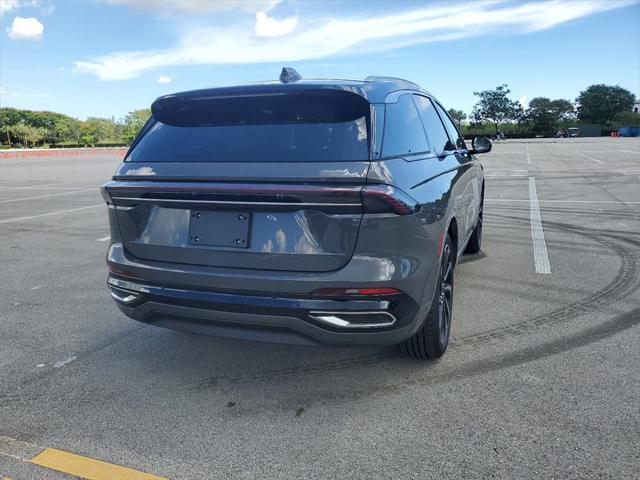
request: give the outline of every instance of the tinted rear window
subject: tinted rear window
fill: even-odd
[[[369,156],[369,103],[359,95],[338,90],[317,91],[301,90],[249,96],[201,97],[185,98],[175,97],[153,107],[154,122],[130,152],[127,161],[140,162],[201,162],[336,161],[367,160]]]
[[[420,95],[413,95],[422,121],[428,133],[430,140],[435,152],[439,154],[449,149],[450,145],[450,141],[444,126],[431,101],[427,98]]]
[[[400,96],[397,103],[391,103],[386,106],[385,127],[382,154],[385,157],[410,155],[423,152],[428,152],[429,148],[423,127],[417,112],[416,108],[411,99],[411,95],[407,94]]]

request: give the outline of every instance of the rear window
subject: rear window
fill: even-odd
[[[384,137],[382,152],[383,157],[402,156],[415,154],[429,151],[429,148],[424,130],[416,109],[409,94],[405,94],[400,96],[397,103],[391,103],[386,106],[385,126]]]
[[[138,162],[262,162],[277,161],[286,162],[367,160],[369,156],[369,103],[359,95],[339,90],[301,90],[246,96],[170,97],[154,104],[152,108],[154,121],[130,152],[127,161]]]

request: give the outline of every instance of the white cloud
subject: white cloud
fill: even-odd
[[[122,5],[160,14],[182,12],[180,13],[196,14],[226,11],[239,10],[252,13],[259,11],[268,11],[281,2],[280,0],[179,0],[106,0],[108,4]]]
[[[18,0],[0,0],[0,16],[4,15],[5,13],[10,12],[17,9],[19,7],[19,3]]]
[[[258,12],[256,15],[256,23],[254,27],[254,32],[257,37],[275,37],[285,35],[291,33],[295,29],[297,22],[297,17],[290,17],[280,20],[270,17],[264,12]]]
[[[529,108],[528,107],[528,102],[529,104],[528,96],[527,94],[523,94],[518,100],[518,101],[523,109]]]
[[[44,25],[39,20],[34,17],[25,18],[21,17],[15,17],[10,27],[6,29],[10,38],[13,40],[41,40],[44,30]]]
[[[315,18],[285,36],[258,36],[247,30],[245,24],[187,30],[175,47],[167,49],[116,52],[85,61],[74,61],[76,71],[91,74],[107,81],[134,78],[146,71],[174,66],[208,64],[239,64],[281,62],[286,63],[323,58],[350,53],[387,51],[401,47],[432,42],[453,40],[489,34],[520,34],[547,29],[569,21],[632,4],[634,0],[622,0],[615,2],[607,0],[587,0],[567,2],[561,0],[520,2],[488,1],[440,3],[398,13],[363,17]],[[273,20],[279,25],[286,21]]]
[[[37,92],[26,90],[19,86],[9,86],[8,88],[4,86],[0,86],[0,105],[4,107],[4,100],[11,99],[16,99],[20,98],[27,99],[37,99],[48,98],[50,95],[44,92]]]
[[[54,10],[54,5],[52,0],[47,0],[46,4],[42,0],[0,0],[0,17],[7,13],[23,8],[36,8],[44,15],[50,15]]]
[[[172,79],[170,77],[163,75],[162,75],[157,79],[157,83],[164,84],[166,84],[171,83]]]

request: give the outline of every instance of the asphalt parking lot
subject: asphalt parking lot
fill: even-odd
[[[48,447],[171,479],[236,478],[639,478],[640,448],[640,140],[623,138],[506,141],[495,145],[491,154],[481,156],[487,177],[483,252],[464,258],[457,268],[452,342],[446,355],[434,364],[399,357],[394,348],[324,348],[244,342],[181,333],[142,325],[122,316],[107,293],[104,257],[109,243],[105,208],[97,188],[113,174],[118,156],[108,152],[90,157],[0,158],[0,474],[15,480],[72,477],[32,463],[33,453]]]

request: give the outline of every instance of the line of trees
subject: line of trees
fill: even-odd
[[[632,111],[635,99],[634,95],[623,87],[599,84],[590,86],[577,97],[574,103],[565,99],[552,99],[545,97],[533,98],[526,109],[517,101],[510,98],[511,89],[505,84],[494,89],[474,92],[479,99],[474,106],[469,119],[463,110],[449,109],[450,116],[462,127],[463,134],[496,133],[500,129],[508,134],[543,135],[553,135],[557,132],[579,123],[588,124],[598,124],[609,130],[627,126],[640,125],[640,114]],[[132,111],[120,120],[91,117],[83,121],[60,113],[45,111],[34,111],[11,108],[0,108],[0,145],[33,147],[40,146],[84,146],[129,144],[150,116],[150,109],[143,109]]]
[[[68,146],[122,145],[127,144],[131,142],[139,130],[150,116],[150,109],[144,109],[132,111],[120,120],[91,117],[83,121],[60,113],[45,111],[34,111],[11,108],[0,108],[0,142],[5,146],[35,147],[48,145]]]
[[[597,124],[611,130],[626,126],[640,125],[640,114],[632,111],[635,100],[634,94],[621,87],[598,84],[589,87],[580,93],[574,103],[565,99],[552,99],[545,97],[536,97],[531,100],[527,108],[509,97],[510,91],[508,85],[501,85],[492,90],[473,92],[479,99],[473,108],[469,123],[462,125],[463,133],[480,132],[485,133],[496,132],[501,129],[505,132],[538,135],[552,135],[573,125],[581,124]],[[466,119],[466,113],[453,109],[448,111],[453,119],[460,124]]]

